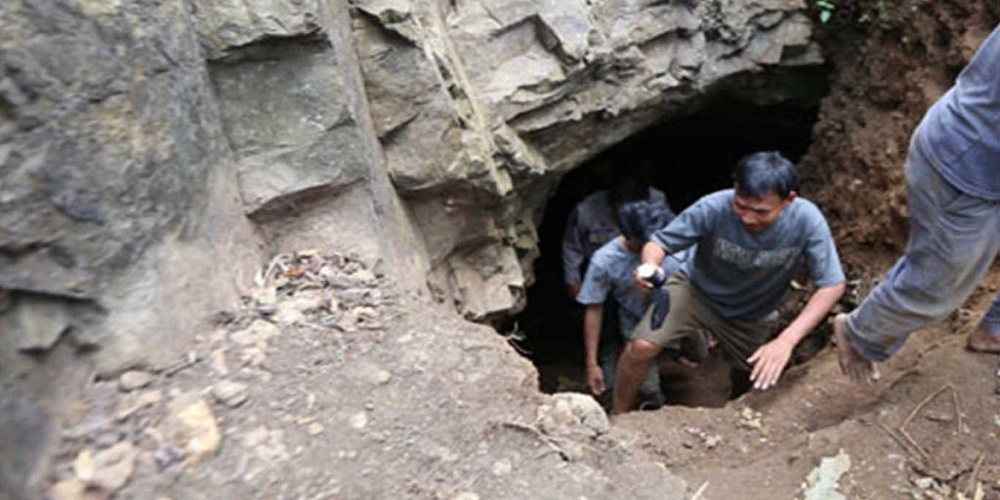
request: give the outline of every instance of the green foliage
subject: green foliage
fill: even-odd
[[[815,4],[819,9],[819,19],[821,23],[826,24],[831,18],[833,14],[836,9],[836,5],[832,1],[828,0],[818,0]]]

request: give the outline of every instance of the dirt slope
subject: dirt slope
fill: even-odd
[[[491,329],[466,322],[412,297],[396,294],[392,284],[349,257],[306,254],[277,256],[260,286],[251,291],[244,309],[219,316],[225,322],[215,332],[204,332],[176,364],[127,373],[118,379],[92,383],[88,400],[65,433],[51,481],[54,498],[171,498],[175,499],[230,498],[684,498],[686,485],[638,447],[628,433],[612,433],[601,408],[586,395],[545,396],[538,392],[535,368]]]

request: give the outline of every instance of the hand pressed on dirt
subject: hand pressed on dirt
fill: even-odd
[[[764,390],[776,384],[780,376],[790,359],[794,346],[779,338],[765,344],[759,348],[748,358],[747,362],[754,365],[750,377],[755,389]]]
[[[838,352],[838,360],[842,373],[855,382],[864,383],[870,383],[879,379],[880,375],[874,363],[863,358],[850,343],[847,333],[847,315],[843,313],[836,315],[833,321],[833,339]]]

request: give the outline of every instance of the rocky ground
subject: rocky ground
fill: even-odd
[[[221,314],[217,330],[202,333],[175,364],[127,372],[114,380],[99,380],[90,385],[89,399],[62,437],[62,451],[54,467],[50,492],[53,499],[128,498],[613,498],[681,498],[687,485],[644,451],[636,439],[611,427],[602,410],[591,398],[577,394],[546,396],[538,392],[534,368],[491,329],[470,323],[394,291],[392,283],[351,257],[304,252],[276,257],[260,275],[242,310]]]
[[[185,357],[168,366],[149,367],[90,384],[89,398],[62,436],[61,452],[52,470],[50,495],[52,499],[325,498],[704,498],[1000,498],[1000,407],[997,357],[964,352],[960,335],[988,303],[1000,279],[998,272],[952,321],[914,338],[899,357],[883,367],[883,380],[867,388],[850,384],[839,375],[832,349],[787,373],[779,387],[763,393],[749,393],[721,408],[668,407],[624,415],[610,422],[594,400],[580,393],[540,394],[535,369],[500,335],[396,291],[391,282],[351,257],[304,252],[277,256],[258,278],[242,309],[219,315],[219,328],[196,336]]]

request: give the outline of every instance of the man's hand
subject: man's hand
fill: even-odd
[[[577,283],[573,284],[567,285],[567,293],[570,299],[575,299],[579,293],[582,287],[582,283]]]
[[[747,362],[754,365],[750,377],[755,389],[764,390],[776,384],[780,376],[790,359],[794,345],[784,340],[779,337],[765,344],[759,348],[748,358]]]
[[[603,372],[599,365],[595,364],[588,364],[586,370],[586,382],[591,391],[595,396],[601,394],[606,390]]]

